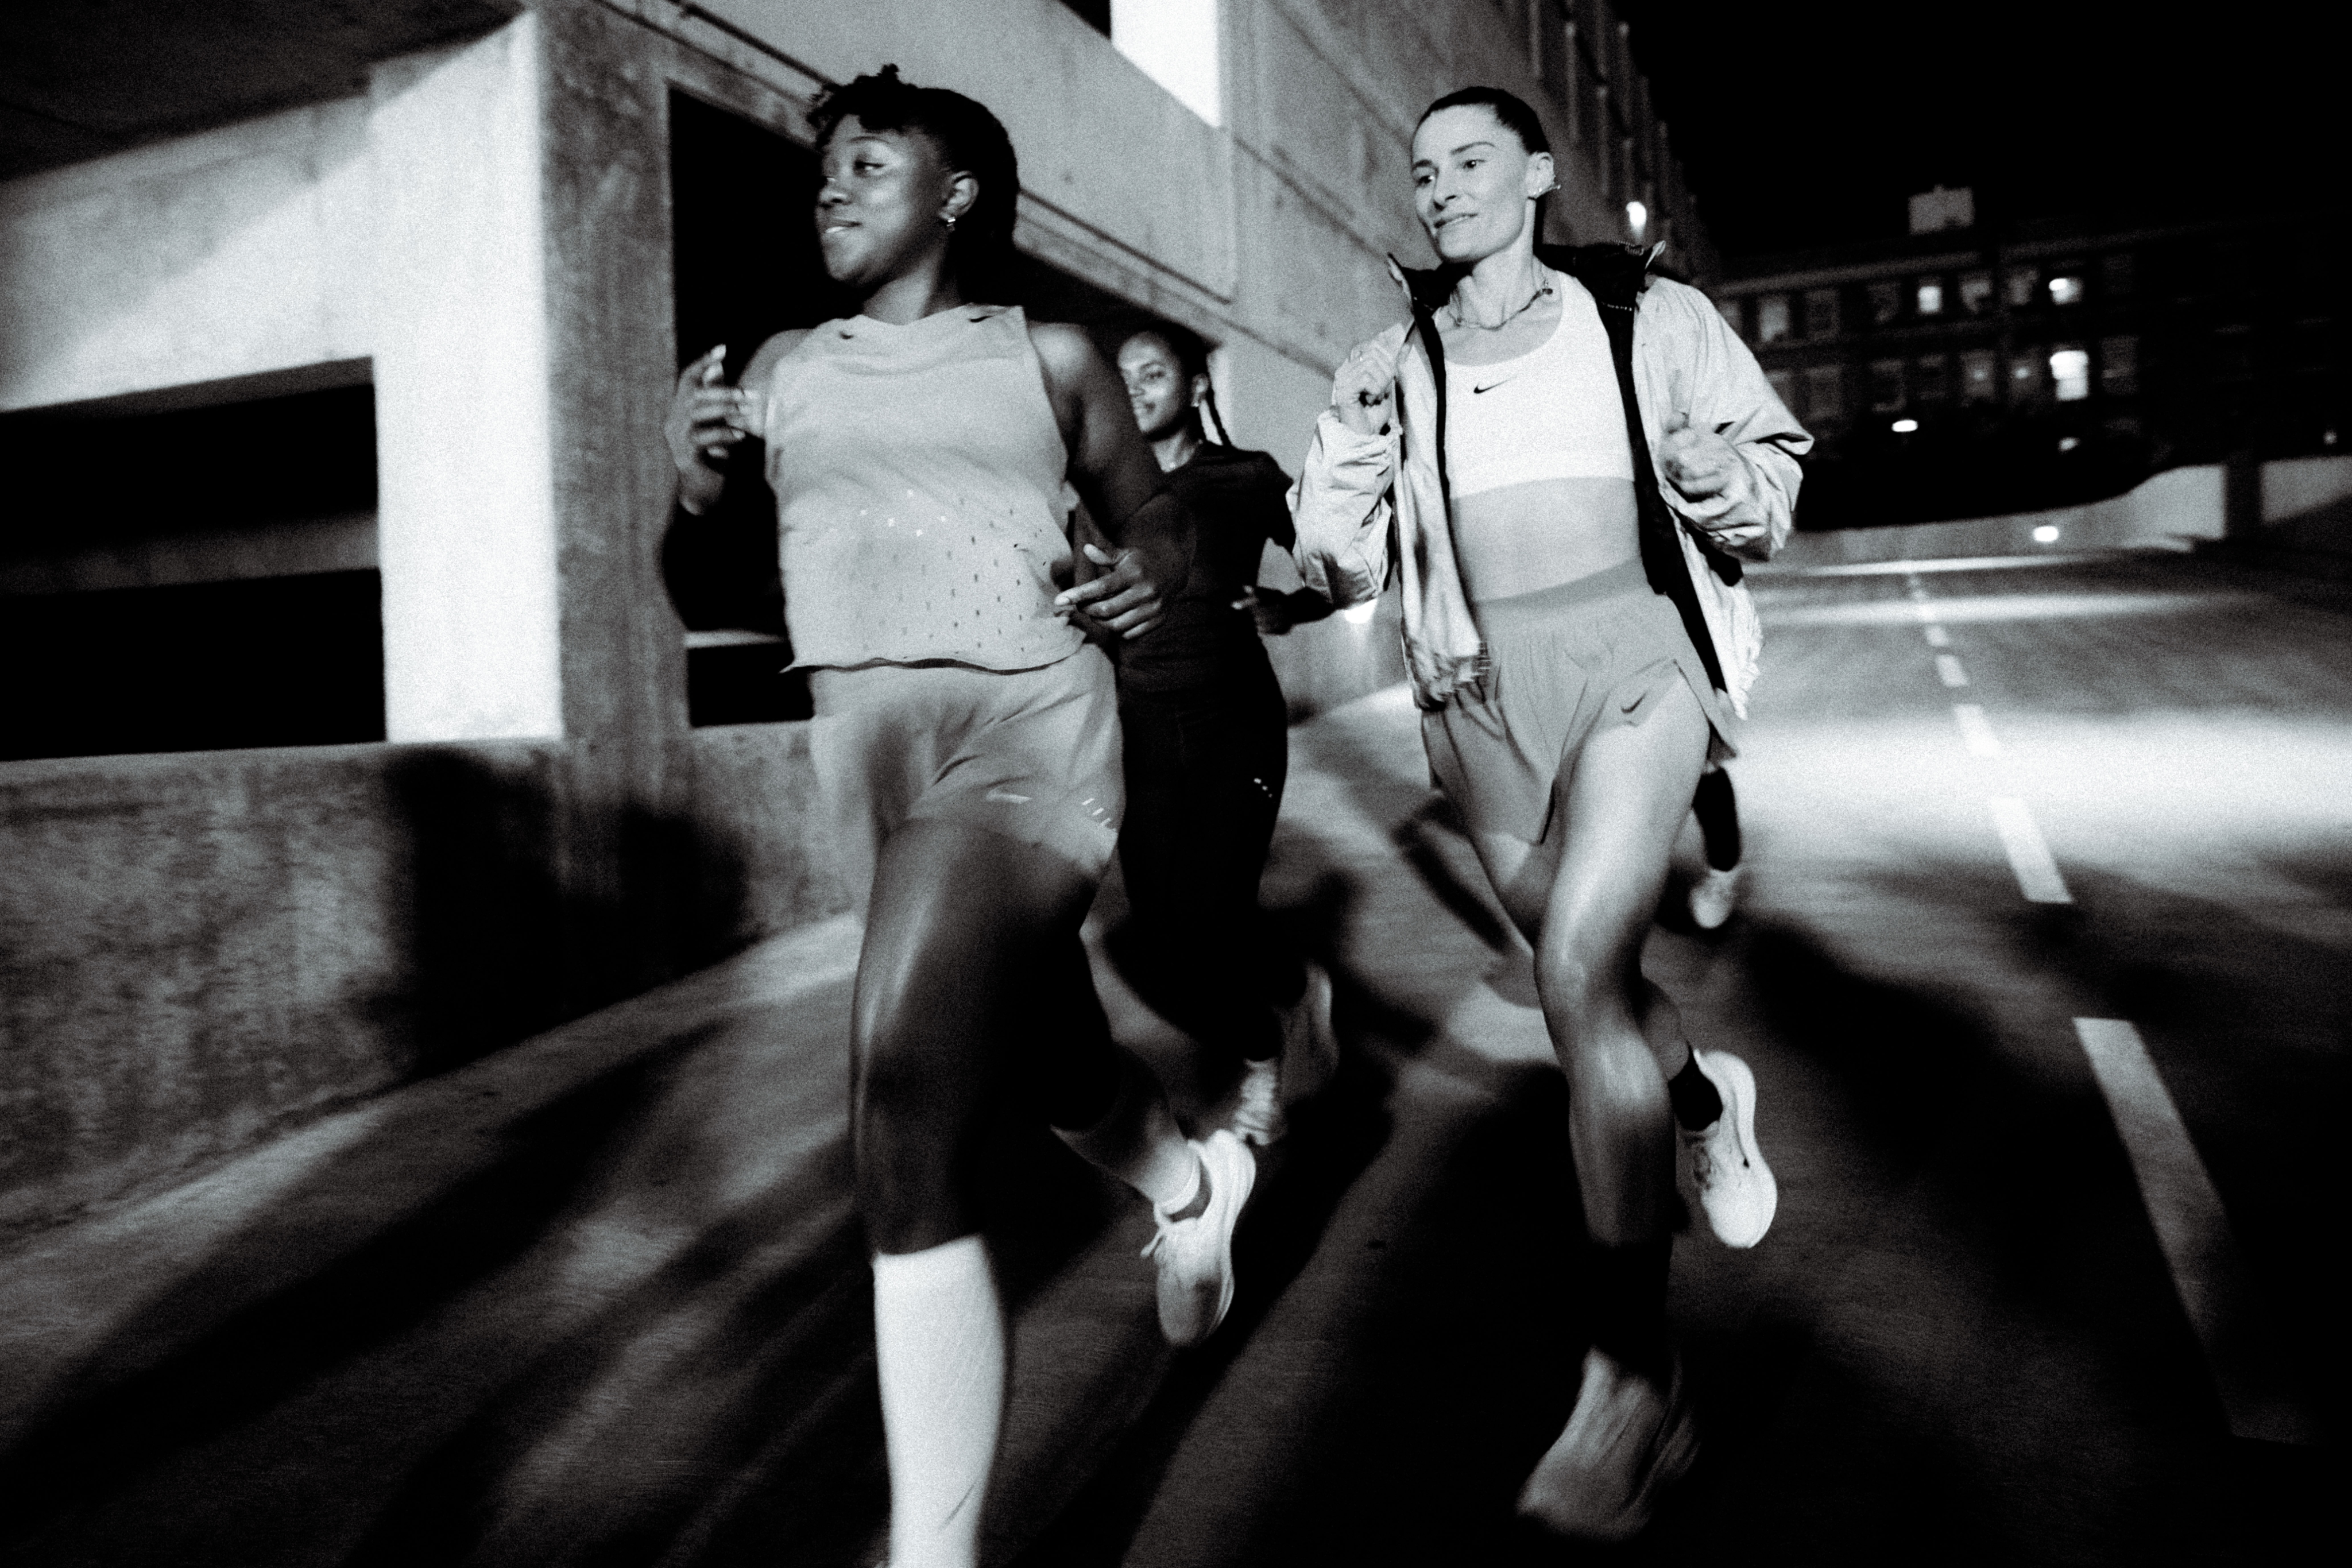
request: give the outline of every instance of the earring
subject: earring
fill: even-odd
[[[951,233],[955,228],[957,222],[956,214],[952,213],[947,213],[942,215],[942,221],[946,228]]]

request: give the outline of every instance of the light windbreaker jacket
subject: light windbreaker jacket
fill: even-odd
[[[1809,436],[1775,395],[1753,357],[1698,290],[1647,273],[1657,252],[1600,245],[1574,250],[1538,247],[1543,263],[1579,278],[1594,296],[1612,341],[1637,473],[1648,467],[1654,483],[1637,486],[1645,566],[1653,588],[1673,599],[1711,675],[1741,716],[1758,668],[1762,633],[1739,561],[1768,559],[1788,538]],[[1432,312],[1448,295],[1458,272],[1408,270],[1390,260],[1412,317],[1353,350],[1397,365],[1389,432],[1360,435],[1328,408],[1319,417],[1301,476],[1290,491],[1298,570],[1306,584],[1341,607],[1376,598],[1388,579],[1391,551],[1402,571],[1403,653],[1418,705],[1434,710],[1483,672],[1486,654],[1455,563],[1444,455],[1445,401],[1444,356]],[[1725,437],[1739,458],[1738,473],[1725,494],[1695,503],[1673,488],[1654,457],[1674,416]]]

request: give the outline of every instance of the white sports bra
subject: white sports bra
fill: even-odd
[[[1500,363],[1473,366],[1449,363],[1445,448],[1450,492],[1457,499],[1526,483],[1566,479],[1633,479],[1623,407],[1605,329],[1590,292],[1570,277],[1549,271],[1561,302],[1559,322],[1549,340],[1531,353]]]

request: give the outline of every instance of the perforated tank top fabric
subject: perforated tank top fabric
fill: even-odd
[[[767,390],[768,478],[778,497],[786,616],[797,665],[835,667],[947,661],[998,670],[1037,667],[1066,657],[1084,643],[1079,632],[1051,612],[1057,572],[1070,561],[1059,497],[1067,455],[1021,308],[964,306],[898,326],[860,317],[820,326],[777,365]]]
[[[1631,452],[1608,339],[1591,295],[1575,279],[1555,272],[1549,274],[1561,303],[1559,324],[1542,346],[1522,358],[1489,365],[1448,364],[1446,454],[1449,487],[1456,500],[1512,486],[1548,480],[1616,479],[1631,484],[1633,477]]]

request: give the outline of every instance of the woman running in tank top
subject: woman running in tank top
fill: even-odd
[[[810,747],[826,801],[871,856],[870,893],[853,1012],[853,1147],[857,1197],[873,1257],[877,1355],[891,1488],[894,1568],[971,1564],[1001,1421],[1008,1364],[1004,1312],[980,1234],[976,1169],[992,1108],[1011,1093],[1037,1108],[1072,1147],[1150,1199],[1162,1332],[1178,1345],[1205,1339],[1231,1305],[1233,1227],[1255,1179],[1252,1155],[1227,1132],[1188,1144],[1150,1074],[1114,1045],[1093,989],[1078,928],[1115,844],[1120,816],[1119,737],[1111,664],[1069,617],[1136,636],[1158,612],[1154,584],[1184,580],[1192,531],[1138,434],[1119,382],[1082,333],[994,303],[1010,262],[1018,176],[1013,151],[995,117],[961,94],[910,86],[888,68],[829,92],[813,112],[824,176],[814,214],[827,271],[863,302],[858,316],[780,335],[760,348],[738,389],[719,385],[720,349],[681,374],[667,428],[685,506],[700,511],[721,493],[726,452],[750,434],[763,438],[778,505],[787,627],[815,700]],[[1057,510],[1066,476],[1124,554],[1098,580],[1056,592],[1072,557]]]
[[[1703,295],[1644,275],[1643,258],[1612,246],[1537,255],[1541,198],[1558,185],[1540,121],[1521,100],[1478,87],[1441,98],[1425,111],[1412,141],[1415,208],[1443,267],[1400,277],[1412,319],[1359,348],[1340,368],[1294,508],[1302,577],[1342,604],[1378,593],[1393,553],[1404,577],[1405,646],[1433,774],[1462,815],[1496,892],[1531,944],[1544,1017],[1570,1086],[1570,1133],[1590,1251],[1591,1346],[1570,1420],[1525,1486],[1521,1510],[1563,1534],[1619,1540],[1640,1531],[1696,1448],[1664,1312],[1678,1161],[1712,1229],[1730,1246],[1753,1246],[1771,1222],[1776,1189],[1753,1137],[1753,1077],[1736,1057],[1690,1050],[1674,1005],[1641,974],[1640,956],[1665,878],[1669,852],[1709,758],[1728,755],[1727,732],[1755,664],[1755,626],[1735,554],[1767,555],[1787,533],[1804,436]]]
[[[1286,781],[1288,707],[1260,637],[1328,615],[1329,602],[1305,589],[1286,593],[1256,587],[1265,545],[1290,549],[1289,477],[1270,455],[1210,438],[1202,415],[1217,418],[1205,341],[1172,323],[1132,334],[1117,356],[1139,427],[1196,525],[1198,542],[1190,579],[1165,594],[1165,614],[1151,636],[1121,647],[1118,681],[1129,800],[1118,852],[1129,915],[1108,946],[1142,998],[1207,1046],[1212,1077],[1242,1066],[1223,1122],[1247,1143],[1270,1145],[1286,1133],[1287,1105],[1313,1094],[1336,1067],[1329,975],[1286,943],[1259,910],[1258,889]]]

